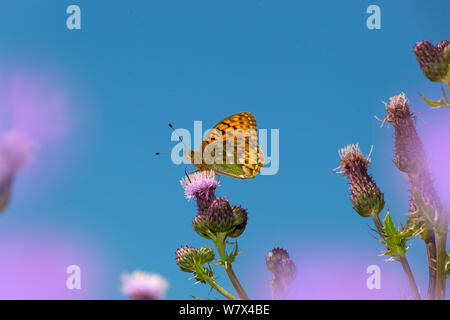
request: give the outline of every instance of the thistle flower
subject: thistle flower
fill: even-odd
[[[11,130],[5,134],[0,142],[0,212],[4,210],[9,201],[14,175],[30,160],[32,145],[27,135],[19,131]]]
[[[215,190],[219,184],[216,180],[214,171],[203,171],[198,173],[192,174],[187,177],[183,178],[180,182],[181,186],[184,188],[185,196],[188,199],[196,198],[197,202],[198,211],[198,215],[205,214],[210,204],[215,198]]]
[[[169,285],[166,279],[161,276],[157,274],[152,274],[141,271],[135,271],[130,274],[123,274],[121,278],[122,282],[122,290],[123,294],[128,295],[131,299],[136,300],[156,300],[163,299],[166,294]]]
[[[412,193],[416,190],[426,203],[432,207],[432,211],[441,210],[441,204],[433,185],[429,171],[424,147],[415,127],[415,115],[410,110],[410,105],[404,93],[389,98],[389,104],[385,104],[387,114],[384,121],[393,125],[395,132],[395,149],[394,162],[399,170],[407,174],[409,179],[410,189],[410,212],[416,211],[417,207]]]
[[[437,82],[444,81],[447,79],[447,75],[449,68],[450,63],[449,46],[449,42],[445,40],[439,43],[438,45],[434,46],[428,41],[422,41],[418,43],[414,46],[414,51],[417,60],[422,71],[427,78],[432,81]]]
[[[389,104],[384,103],[387,113],[384,122],[390,123],[394,126],[395,132],[395,149],[394,162],[399,170],[408,174],[421,172],[425,165],[425,153],[423,145],[418,135],[414,125],[415,115],[410,110],[410,106],[405,94],[403,93],[389,98]]]
[[[231,206],[225,198],[216,198],[211,203],[206,214],[200,214],[194,217],[192,224],[194,231],[206,238],[210,239],[211,235],[216,233],[225,232],[227,237],[235,238],[241,235],[244,231],[247,224],[248,216],[247,211],[240,206]]]
[[[213,200],[208,209],[207,214],[209,218],[209,226],[210,230],[214,233],[226,232],[230,232],[234,230],[233,217],[233,213],[232,208],[228,201],[224,198],[217,198]]]
[[[187,246],[183,246],[176,251],[176,262],[180,269],[184,272],[195,272],[195,262],[197,255],[197,250],[194,248]]]
[[[295,263],[291,259],[287,251],[281,248],[275,248],[269,252],[266,260],[266,264],[268,268],[272,273],[273,279],[271,283],[273,294],[278,290],[284,293],[288,287],[292,284],[296,277],[297,272]]]
[[[369,217],[372,215],[378,215],[384,207],[384,196],[372,178],[368,173],[368,168],[370,164],[370,155],[365,158],[362,153],[357,143],[356,145],[349,145],[339,151],[340,159],[340,169],[344,176],[350,180],[351,201],[352,201],[355,210],[361,217]]]

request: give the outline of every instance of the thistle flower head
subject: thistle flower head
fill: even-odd
[[[450,63],[448,54],[447,49],[449,42],[445,40],[440,42],[438,45],[434,46],[429,42],[424,40],[415,44],[414,48],[414,52],[417,60],[422,71],[426,77],[432,81],[442,81],[446,79],[449,68],[449,63]]]
[[[372,178],[368,173],[368,168],[370,164],[370,154],[368,157],[364,157],[357,143],[356,145],[349,145],[343,148],[339,151],[340,159],[340,169],[344,176],[350,180],[351,201],[352,201],[355,211],[362,217],[369,217],[373,214],[379,214],[384,207],[384,196],[379,189]]]
[[[208,209],[207,213],[209,220],[209,226],[210,230],[214,233],[227,232],[231,232],[234,230],[233,217],[233,213],[232,208],[228,201],[224,198],[215,198],[211,203]]]
[[[194,272],[195,270],[195,263],[197,256],[197,250],[194,248],[188,246],[184,246],[179,248],[176,252],[176,262],[180,269],[185,272]]]
[[[386,115],[384,121],[390,123],[394,126],[395,134],[395,149],[394,162],[399,170],[408,174],[415,174],[424,170],[426,156],[424,148],[415,128],[415,115],[410,110],[410,105],[404,93],[394,96],[389,99],[389,104],[385,104],[387,114]]]
[[[205,214],[208,208],[211,201],[215,199],[215,190],[219,184],[216,180],[214,171],[203,171],[198,173],[192,174],[184,178],[179,182],[184,189],[185,195],[187,199],[197,198],[198,214]]]
[[[152,274],[141,271],[134,271],[133,273],[129,274],[124,273],[121,278],[122,282],[122,292],[129,297],[134,300],[158,300],[164,298],[167,291],[169,285],[166,279],[161,276],[157,274]]]

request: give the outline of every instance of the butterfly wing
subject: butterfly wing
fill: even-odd
[[[207,166],[220,174],[242,179],[250,179],[257,175],[264,164],[264,157],[262,151],[258,145],[258,138],[256,120],[254,116],[248,112],[242,112],[227,117],[216,125],[206,135],[202,143],[202,152],[207,153],[211,150],[216,159],[222,159],[222,161],[215,161]]]

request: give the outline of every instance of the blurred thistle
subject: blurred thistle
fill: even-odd
[[[351,144],[339,150],[340,160],[340,165],[338,168],[343,175],[350,180],[349,184],[351,193],[351,200],[355,211],[362,217],[377,217],[379,213],[383,210],[385,203],[383,194],[375,183],[373,179],[368,173],[368,168],[370,164],[370,154],[366,157],[363,156],[358,144]]]
[[[12,186],[15,174],[21,169],[31,160],[32,144],[28,136],[23,132],[15,130],[12,130],[5,133],[0,142],[0,212],[2,212],[6,207],[9,201]]]
[[[205,214],[208,209],[210,204],[215,198],[215,190],[219,184],[215,177],[214,171],[202,171],[198,173],[191,174],[187,177],[183,178],[180,182],[181,186],[184,188],[185,196],[188,199],[196,198],[198,210],[198,214]]]
[[[296,277],[297,272],[295,263],[291,259],[287,251],[281,248],[275,248],[269,252],[266,259],[266,263],[267,267],[272,274],[272,280],[270,283],[272,290],[272,297],[275,298],[276,291],[280,291],[284,296],[288,288],[292,284]]]
[[[166,279],[161,276],[157,274],[153,274],[141,271],[135,271],[130,274],[125,273],[121,276],[122,284],[122,292],[133,300],[159,300],[164,298],[168,289],[169,285]]]
[[[439,42],[435,47],[429,42],[424,40],[415,44],[414,48],[414,52],[417,60],[422,71],[426,77],[430,80],[434,82],[448,81],[448,74],[450,66],[450,43],[446,40]]]

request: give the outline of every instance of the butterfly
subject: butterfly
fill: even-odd
[[[213,171],[220,176],[223,175],[240,179],[250,179],[256,176],[264,165],[264,156],[262,151],[258,144],[258,136],[256,120],[252,113],[246,112],[242,112],[230,116],[221,121],[212,128],[205,136],[200,147],[196,150],[184,150],[183,154],[187,161],[195,165],[198,169],[189,173],[191,174],[198,171]],[[170,123],[169,126],[176,132]]]
[[[262,151],[258,144],[258,137],[256,120],[252,113],[246,112],[242,112],[230,116],[221,121],[217,124],[207,133],[198,150],[185,150],[184,155],[187,160],[195,165],[199,169],[195,171],[203,171],[212,170],[219,174],[241,179],[250,179],[256,176],[264,165],[264,156]]]

